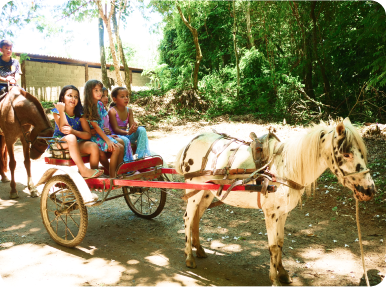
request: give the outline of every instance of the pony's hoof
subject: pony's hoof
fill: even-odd
[[[207,258],[207,256],[205,250],[201,247],[203,246],[199,246],[199,248],[197,248],[196,253],[197,258]]]
[[[39,196],[39,192],[36,190],[34,190],[30,192],[30,196],[34,198]]]
[[[10,182],[10,181],[6,176],[1,178],[1,182],[4,183]]]
[[[10,199],[15,199],[19,198],[17,191],[16,193],[10,193]]]
[[[288,275],[280,275],[279,277],[279,281],[283,283],[288,284],[292,283],[292,280],[290,276]]]
[[[194,258],[191,254],[189,257],[189,254],[186,260],[186,266],[189,268],[193,268],[193,269],[197,267],[197,266],[195,262]]]

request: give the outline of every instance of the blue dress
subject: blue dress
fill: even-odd
[[[91,122],[96,122],[98,125],[102,130],[103,132],[104,122],[104,116],[106,116],[107,112],[104,108],[103,103],[99,101],[98,102],[97,106],[99,117],[101,118],[97,121],[98,120],[94,120]],[[101,151],[107,152],[108,146],[107,144],[98,133],[96,135],[92,136],[90,140],[96,143]],[[118,143],[114,138],[109,135],[106,136],[113,142],[116,143]],[[94,128],[93,127],[89,121],[90,128]]]
[[[75,116],[75,115],[71,117],[65,113],[68,123],[73,129],[79,131],[83,131],[83,129],[81,125],[80,118]],[[60,130],[58,126],[55,121],[55,128],[54,132],[53,137],[61,139],[62,138],[66,136],[66,134],[63,134]],[[59,111],[55,108],[51,110],[52,113],[57,114],[59,115]],[[80,141],[85,140],[78,137],[77,136],[77,140]]]

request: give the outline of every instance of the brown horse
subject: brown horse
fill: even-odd
[[[43,140],[37,138],[40,136],[49,137],[53,135],[53,129],[38,99],[18,87],[11,87],[9,93],[4,97],[0,103],[0,127],[3,131],[3,135],[0,136],[0,174],[4,183],[7,179],[4,173],[6,162],[6,158],[4,161],[4,141],[9,154],[9,166],[11,173],[11,184],[10,198],[13,199],[18,197],[15,180],[14,173],[16,166],[14,151],[13,147],[18,137],[23,145],[24,163],[28,177],[27,185],[32,197],[38,197],[37,190],[32,181],[30,167],[31,163],[30,159],[38,159],[44,153],[47,148],[47,143]]]

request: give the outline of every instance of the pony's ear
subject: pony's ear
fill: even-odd
[[[343,123],[344,122],[340,122],[336,127],[336,131],[339,137],[340,136],[345,135],[345,127]]]
[[[349,118],[347,116],[343,121],[344,124],[351,124],[351,122]]]
[[[252,140],[256,140],[257,138],[256,134],[253,132],[251,132],[250,135],[249,135]]]

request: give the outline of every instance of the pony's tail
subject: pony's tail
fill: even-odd
[[[5,139],[4,135],[0,135],[0,167],[2,170],[2,172],[6,172],[8,171],[7,166],[8,168],[8,153],[7,148],[5,143]]]
[[[183,147],[178,153],[176,156],[175,165],[175,169],[177,173],[182,175],[183,173],[183,172],[180,167],[181,165],[180,163],[182,154],[186,147]]]

